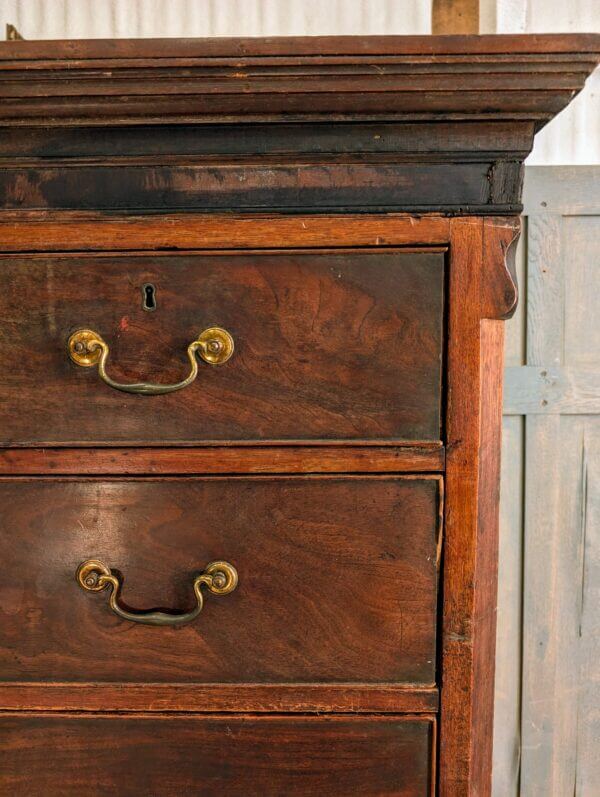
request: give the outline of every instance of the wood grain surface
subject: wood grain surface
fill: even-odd
[[[439,477],[324,477],[185,478],[181,479],[3,479],[0,483],[3,522],[0,542],[4,571],[0,592],[4,618],[0,662],[4,681],[283,683],[385,682],[428,685],[435,683],[437,564],[441,502]],[[211,561],[225,559],[238,569],[240,586],[229,596],[206,595],[204,610],[195,622],[179,628],[156,628],[119,620],[107,607],[108,594],[84,592],[74,578],[80,562],[97,557],[123,577],[122,602],[136,609],[163,607],[181,612],[193,605],[191,578]]]
[[[42,794],[52,797],[74,797],[84,792],[102,795],[176,797],[183,793],[208,794],[224,792],[241,797],[287,795],[311,796],[360,794],[375,797],[425,797],[432,794],[432,762],[435,745],[435,726],[432,718],[302,718],[218,716],[209,717],[87,716],[8,715],[0,716],[0,789],[9,795]]]
[[[449,117],[476,120],[519,118],[542,123],[561,110],[581,87],[600,57],[600,36],[580,34],[555,36],[319,37],[285,39],[157,40],[141,42],[134,40],[83,42],[5,42],[0,48],[0,120],[7,126],[41,124],[48,126],[119,125],[135,123],[271,121],[369,119],[388,119],[446,121]]]
[[[355,445],[341,445],[329,444],[293,446],[228,446],[133,448],[0,448],[0,475],[52,475],[103,474],[110,475],[276,473],[337,473],[434,472],[444,470],[445,450],[439,443],[428,446],[404,445],[371,446],[363,442]]]
[[[331,252],[315,253],[149,256],[10,258],[1,263],[0,288],[4,296],[5,320],[0,326],[4,373],[0,393],[0,422],[3,444],[157,444],[232,441],[351,439],[436,441],[440,439],[444,258],[442,253],[364,252]],[[68,357],[67,340],[73,331],[86,327],[99,333],[111,348],[107,372],[119,382],[179,382],[189,371],[185,350],[203,329],[220,325],[231,332],[237,345],[233,358],[220,368],[201,363],[197,382],[179,392],[153,397],[123,394],[101,383],[96,369],[77,366]],[[156,287],[156,310],[148,313],[142,307],[142,285],[149,283]]]

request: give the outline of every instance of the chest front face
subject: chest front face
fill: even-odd
[[[382,39],[349,40],[63,43],[59,60],[49,44],[24,43],[0,58],[0,84],[5,90],[0,178],[0,353],[0,559],[0,734],[9,762],[0,768],[0,785],[13,793],[79,794],[84,782],[99,794],[175,794],[221,790],[240,795],[488,795],[490,789],[498,482],[503,323],[517,302],[510,262],[519,228],[521,163],[540,118],[549,118],[573,93],[559,81],[548,85],[548,62],[581,84],[595,53],[593,40],[513,42],[506,52],[495,37]]]

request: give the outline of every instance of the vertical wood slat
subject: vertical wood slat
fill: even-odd
[[[578,711],[576,778],[576,795],[585,797],[598,791],[600,780],[600,762],[598,754],[598,742],[600,738],[600,615],[598,609],[600,605],[600,418],[584,418],[581,473],[582,479],[581,502],[582,563],[581,617],[580,622],[580,698]]]
[[[505,416],[502,478],[493,793],[494,797],[574,795],[585,797],[597,794],[600,782],[600,758],[596,752],[600,735],[600,614],[600,418],[560,415],[556,408],[545,417]],[[600,167],[530,167],[526,169],[524,198],[526,217],[517,265],[521,297],[519,311],[507,325],[506,364],[525,386],[526,368],[520,376],[518,367],[597,370],[600,366],[600,328],[597,322],[597,304],[600,286]],[[589,402],[570,405],[568,413],[589,413]],[[525,581],[524,614],[521,623],[521,581]],[[527,279],[527,255],[531,266],[530,286]],[[527,450],[522,445],[527,426]]]
[[[479,32],[479,6],[480,0],[432,0],[432,34],[470,34]]]
[[[522,596],[523,503],[524,421],[523,417],[505,417],[503,422],[500,521],[496,664],[495,712],[492,797],[519,797],[521,700]],[[505,366],[515,368],[525,365],[527,286],[527,217],[522,220],[522,234],[518,244],[515,261],[519,291],[519,303],[512,319],[506,323]]]
[[[600,732],[600,625],[597,608],[600,597],[599,504],[600,422],[596,416],[547,414],[526,416],[523,594],[523,644],[521,730],[522,738],[520,788],[517,793],[523,797],[563,796],[590,797],[598,792],[600,781],[597,742]],[[597,185],[590,171],[535,169],[529,169],[529,235],[527,345],[527,366],[554,367],[598,367],[596,307],[600,254]],[[505,768],[510,739],[496,733],[496,738],[503,739]],[[495,795],[510,794],[497,786]],[[503,770],[497,766],[496,784]]]
[[[499,558],[496,660],[495,709],[493,756],[493,797],[519,797],[520,755],[520,721],[521,663],[521,635],[523,511],[523,452],[524,418],[512,416],[504,418],[502,438],[501,506],[499,545]]]
[[[552,485],[558,485],[561,475],[560,416],[552,415],[526,418],[525,528],[523,622],[522,744],[521,789],[523,795],[566,793],[555,790],[560,775],[553,768],[557,713],[560,703],[555,697],[564,629],[560,628],[562,591],[560,582],[561,532],[559,521],[559,492]],[[560,365],[562,359],[564,282],[560,227],[561,220],[558,215],[530,215],[528,223],[528,252],[527,365]]]

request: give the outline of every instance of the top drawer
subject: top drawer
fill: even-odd
[[[440,436],[444,269],[444,252],[386,250],[312,251],[254,253],[32,256],[4,257],[0,265],[2,379],[0,387],[0,442],[5,445],[100,444],[197,444],[222,441],[438,441]],[[68,341],[74,331],[87,328],[99,334],[109,347],[105,374],[119,383],[178,383],[191,371],[186,349],[202,330],[216,325],[229,331],[236,345],[231,359],[217,367],[198,358],[197,380],[177,392],[153,396],[128,394],[102,383],[97,366],[81,367],[69,358]]]

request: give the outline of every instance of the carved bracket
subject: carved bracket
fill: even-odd
[[[514,314],[518,301],[518,290],[515,261],[516,248],[520,236],[521,226],[521,218],[490,218],[484,220],[483,251],[484,272],[481,289],[481,309],[483,318],[498,319],[508,319]]]

